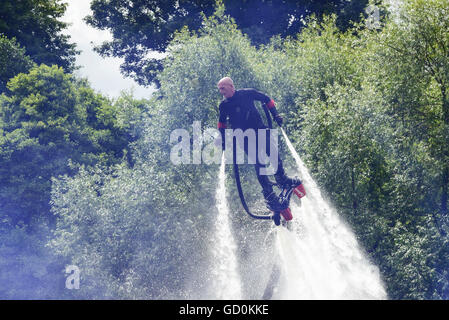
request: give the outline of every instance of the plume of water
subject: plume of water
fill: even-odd
[[[225,180],[226,181],[224,152],[223,154],[219,174],[219,182],[216,194],[216,203],[218,211],[218,215],[215,221],[215,229],[212,250],[212,283],[213,291],[215,295],[214,299],[242,299],[241,286],[241,281],[239,275],[236,254],[236,245],[231,230],[229,215],[229,209],[227,204]]]
[[[324,199],[316,183],[313,179],[283,130],[282,131],[289,149],[294,157],[302,181],[306,189],[307,196],[301,199],[301,207],[295,204],[296,199],[292,199],[291,206],[294,218],[291,231],[281,227],[276,227],[276,250],[279,257],[277,267],[280,271],[280,276],[275,293],[272,298],[277,299],[386,299],[387,297],[378,269],[366,257],[362,249],[358,244],[352,231],[340,218],[336,212]]]

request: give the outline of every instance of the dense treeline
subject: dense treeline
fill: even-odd
[[[56,217],[51,211],[52,178],[76,175],[81,168],[99,165],[107,167],[122,164],[132,166],[131,145],[140,136],[139,125],[148,108],[149,101],[135,99],[127,92],[117,99],[111,99],[95,92],[86,80],[79,79],[69,73],[75,69],[75,44],[69,44],[69,37],[60,33],[67,25],[58,20],[64,13],[66,5],[56,1],[2,1],[0,8],[0,96],[0,285],[0,298],[58,298],[64,286],[64,267],[66,262],[58,257],[46,246],[56,225]]]
[[[130,94],[113,101],[94,92],[85,81],[77,79],[56,66],[36,65],[16,40],[0,37],[0,59],[6,53],[14,57],[11,70],[0,74],[5,84],[4,94],[0,97],[1,225],[0,297],[79,298],[168,298],[196,297],[205,284],[194,277],[207,265],[211,223],[215,215],[214,202],[217,165],[173,165],[170,161],[170,132],[181,127],[192,133],[192,122],[200,120],[203,128],[215,127],[220,97],[215,85],[222,76],[231,76],[238,87],[254,87],[266,92],[277,101],[279,111],[284,114],[286,130],[326,195],[353,229],[367,253],[379,268],[391,299],[449,299],[449,255],[447,205],[449,178],[449,103],[447,93],[449,82],[449,22],[446,17],[449,4],[447,0],[406,0],[398,11],[381,16],[380,29],[367,28],[364,20],[343,30],[336,15],[305,19],[302,31],[293,37],[276,37],[256,47],[219,4],[212,16],[204,18],[198,30],[180,29],[166,47],[167,55],[157,76],[160,88],[151,101],[136,101]],[[241,264],[246,262],[248,241],[265,237],[268,226],[254,225],[242,214],[236,214],[232,220],[242,227],[234,229],[236,238],[241,240]],[[66,264],[76,265],[82,270],[80,290],[65,290],[63,269]],[[260,191],[251,168],[242,168],[249,201],[257,201]],[[239,203],[231,200],[233,212],[242,213]],[[236,191],[231,186],[229,197],[237,200]]]

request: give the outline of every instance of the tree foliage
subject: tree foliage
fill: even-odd
[[[216,5],[213,1],[198,0],[194,1],[117,1],[94,0],[91,5],[92,15],[86,18],[87,23],[97,28],[111,30],[114,39],[97,47],[98,52],[104,56],[112,56],[125,58],[121,68],[124,74],[133,78],[141,85],[148,85],[152,83],[157,83],[157,73],[161,70],[163,62],[154,56],[153,52],[164,53],[174,34],[185,26],[194,31],[199,30],[203,22],[202,14],[209,16],[213,13]],[[325,14],[340,13],[339,25],[343,28],[348,28],[350,20],[358,21],[367,1],[344,1],[340,0],[312,1],[308,0],[298,1],[287,1],[283,0],[271,1],[262,0],[258,1],[243,1],[228,0],[224,1],[226,13],[234,18],[239,29],[249,36],[253,44],[257,45],[267,43],[272,36],[279,35],[283,37],[294,36],[303,28],[303,17],[313,13],[319,16]]]
[[[1,166],[1,201],[3,208],[3,214],[12,219],[14,226],[20,219],[29,223],[32,217],[38,217],[49,213],[49,201],[51,185],[51,177],[66,174],[76,173],[76,168],[69,168],[69,160],[76,164],[93,165],[97,163],[113,164],[121,161],[129,142],[133,140],[129,134],[130,124],[124,125],[118,123],[119,112],[118,107],[102,96],[96,93],[82,81],[76,81],[57,66],[50,67],[42,65],[31,68],[30,73],[21,73],[8,82],[9,96],[3,95],[0,99],[0,139],[1,152],[0,156]]]
[[[59,20],[63,15],[66,9],[67,5],[59,0],[23,0],[19,1],[9,0],[3,0],[0,4],[0,34],[4,35],[10,39],[15,38],[19,45],[26,49],[26,55],[30,57],[35,63],[39,64],[43,63],[49,65],[55,64],[64,68],[65,71],[70,72],[74,70],[75,55],[79,52],[75,50],[75,44],[69,42],[70,36],[61,33],[67,26],[67,24]]]
[[[31,60],[25,53],[25,49],[20,47],[14,39],[11,40],[1,34],[0,37],[0,94],[6,91],[6,85],[7,81],[20,73],[27,72],[33,65]]]
[[[256,47],[237,20],[233,20],[221,4],[211,16],[204,16],[197,26],[180,28],[166,44],[163,68],[155,75],[161,87],[151,101],[137,101],[128,93],[113,102],[93,92],[84,81],[76,80],[56,67],[38,66],[9,80],[9,93],[0,97],[1,197],[3,217],[0,228],[16,218],[16,226],[0,233],[2,258],[17,254],[10,246],[30,237],[24,212],[34,212],[37,221],[41,215],[30,203],[47,206],[51,189],[51,212],[55,219],[54,234],[45,250],[31,246],[24,247],[14,265],[26,263],[34,274],[28,281],[45,280],[63,264],[75,264],[83,270],[81,290],[61,293],[64,298],[175,298],[196,297],[206,286],[205,281],[194,281],[210,262],[208,240],[212,237],[217,165],[174,165],[170,160],[170,133],[175,129],[186,129],[192,138],[194,121],[200,121],[203,129],[215,127],[221,98],[216,87],[217,81],[224,76],[231,76],[238,87],[256,87],[272,97],[285,117],[285,127],[321,189],[353,229],[370,258],[378,265],[387,288],[389,299],[447,299],[449,295],[449,253],[447,207],[447,85],[448,55],[447,0],[405,0],[399,14],[382,17],[380,30],[367,28],[364,21],[342,31],[338,16],[309,17],[297,37],[274,36],[268,43]],[[251,265],[250,246],[266,239],[269,226],[234,227],[234,236],[239,245],[239,264]],[[241,169],[249,204],[255,207],[261,197],[252,166]],[[34,255],[20,255],[34,251],[58,263],[41,266]],[[239,226],[248,222],[244,215],[232,215],[232,223]],[[243,278],[254,283],[258,280],[251,268]],[[22,290],[4,292],[9,297],[27,294]],[[231,200],[232,212],[241,212],[240,203]],[[129,8],[116,13],[118,17],[134,12]],[[237,199],[236,190],[231,186],[229,198]],[[6,269],[9,263],[0,263],[0,268]],[[75,166],[67,167],[68,158]],[[107,4],[97,0],[96,6]]]
[[[31,299],[60,298],[64,293],[64,275],[63,270],[67,261],[46,245],[56,224],[56,218],[51,211],[51,190],[54,189],[52,178],[65,175],[67,178],[76,174],[81,166],[90,167],[97,165],[109,166],[121,163],[132,166],[131,150],[132,144],[141,134],[140,120],[145,117],[148,104],[147,100],[136,100],[128,93],[124,93],[117,100],[113,101],[93,91],[85,80],[79,80],[56,66],[33,66],[29,72],[19,74],[8,82],[8,95],[0,95],[0,204],[1,208],[0,235],[1,242],[0,251],[0,271],[1,296],[8,299],[27,298]]]

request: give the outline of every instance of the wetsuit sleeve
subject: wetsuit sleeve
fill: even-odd
[[[226,123],[227,117],[227,115],[224,110],[222,103],[220,103],[219,108],[219,120],[217,126],[222,138],[222,148],[224,151],[225,141],[225,130],[227,127]]]
[[[277,116],[278,118],[278,113],[276,107],[276,105],[273,99],[272,99],[268,96],[256,90],[252,89],[251,88],[251,93],[253,97],[254,100],[256,100],[260,101],[266,105],[272,115],[272,116],[275,120]]]

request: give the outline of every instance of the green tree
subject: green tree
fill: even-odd
[[[128,144],[132,139],[128,133],[129,127],[118,122],[119,112],[119,105],[114,105],[111,101],[96,93],[84,81],[75,81],[72,76],[56,66],[50,67],[43,65],[31,69],[29,73],[21,73],[8,82],[9,94],[0,96],[0,141],[1,149],[0,160],[2,164],[0,168],[2,213],[11,219],[13,226],[22,220],[28,226],[33,219],[49,215],[50,202],[51,177],[66,174],[76,173],[76,166],[69,167],[69,159],[76,164],[94,165],[95,163],[114,164],[120,162],[127,154]],[[146,103],[140,102],[134,112],[145,112]]]
[[[132,144],[142,133],[142,122],[148,110],[148,101],[134,99],[130,93],[125,93],[116,100],[112,101],[95,92],[85,80],[77,79],[56,66],[34,66],[28,73],[21,73],[8,81],[8,93],[0,96],[0,199],[1,207],[0,230],[0,295],[6,299],[56,299],[73,297],[64,288],[64,267],[74,262],[58,255],[52,248],[46,246],[54,229],[56,220],[54,214],[50,210],[51,191],[53,187],[52,178],[61,175],[71,176],[78,172],[80,166],[91,166],[98,164],[105,166],[123,163],[132,165],[133,160],[131,156]]]
[[[6,91],[6,85],[7,81],[20,73],[27,72],[33,65],[31,60],[25,53],[25,49],[21,48],[14,39],[11,40],[4,36],[0,34],[0,94]]]
[[[448,209],[449,169],[449,147],[447,143],[449,139],[449,39],[447,31],[449,27],[449,21],[447,17],[447,9],[449,5],[449,1],[443,0],[422,1],[418,0],[405,1],[398,24],[391,24],[390,36],[385,42],[392,50],[392,59],[401,60],[402,64],[413,63],[416,77],[421,78],[421,82],[427,83],[427,89],[417,101],[427,103],[419,105],[415,108],[410,108],[408,112],[413,118],[413,122],[418,124],[428,132],[426,137],[430,152],[441,168],[438,178],[440,182],[440,212],[447,217]],[[432,108],[427,104],[433,104]]]
[[[35,217],[49,212],[49,203],[50,180],[51,176],[64,173],[67,169],[66,162],[76,148],[77,135],[82,138],[80,132],[82,115],[81,108],[77,105],[69,75],[64,74],[62,70],[55,67],[42,66],[31,70],[29,74],[20,74],[8,82],[8,88],[11,92],[11,96],[2,96],[1,111],[2,151],[1,158],[2,162],[1,177],[3,213],[11,218],[14,225],[22,219],[28,226],[31,217]],[[86,139],[80,143],[86,145]]]
[[[67,23],[58,20],[64,15],[67,5],[59,0],[23,0],[19,1],[9,0],[3,0],[0,4],[0,33],[11,39],[15,38],[18,43],[26,50],[26,55],[38,64],[43,63],[49,65],[55,64],[64,68],[65,72],[70,72],[74,70],[75,57],[78,52],[75,48],[75,44],[69,42],[70,36],[60,33],[67,27]]]

